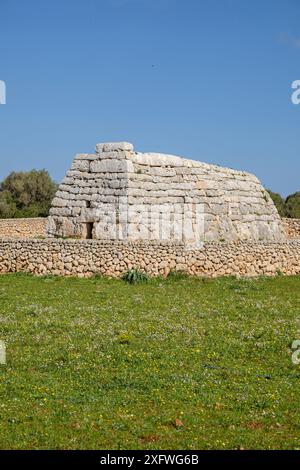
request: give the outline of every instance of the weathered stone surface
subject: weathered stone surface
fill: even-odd
[[[41,237],[45,236],[46,230],[47,218],[27,218],[21,219],[17,219],[0,219],[0,238],[6,237],[7,238],[28,238]]]
[[[144,271],[152,276],[165,275],[171,270],[184,271],[192,275],[212,277],[233,275],[250,277],[259,275],[274,276],[280,272],[286,275],[300,275],[300,240],[277,243],[256,242],[212,243],[207,243],[200,249],[187,249],[184,243],[157,242],[156,240],[130,242],[126,241],[98,240],[33,239],[24,239],[20,240],[0,238],[0,273],[17,272],[28,272],[40,275],[52,274],[57,275],[71,275],[88,277],[96,273],[100,273],[107,276],[120,277],[127,271],[134,268]],[[68,220],[66,229],[73,230],[72,224]],[[78,236],[84,236],[83,230]]]
[[[283,221],[285,228],[287,237],[291,239],[299,239],[300,241],[300,219],[288,218],[284,218]]]
[[[116,160],[106,159],[108,160],[93,161],[90,165],[90,171],[93,173],[122,173],[133,172],[134,168],[132,162],[131,162],[127,160]]]
[[[271,199],[257,178],[251,174],[170,155],[134,152],[132,144],[126,142],[97,144],[95,155],[83,154],[77,155],[70,169],[67,173],[52,203],[47,234],[51,236],[70,234],[72,229],[74,238],[89,233],[85,224],[91,222],[93,237],[107,239],[119,239],[120,234],[129,240],[153,239],[183,241],[188,244],[225,240],[230,241],[246,240],[253,241],[283,241],[285,237],[284,226]],[[109,211],[111,218],[101,225],[104,214]],[[90,215],[86,221],[86,212],[90,208],[94,210]],[[152,219],[157,221],[154,228]]]
[[[96,144],[96,153],[120,151],[126,151],[133,152],[134,148],[132,144],[127,142],[117,142],[113,143],[102,143]]]
[[[90,166],[89,160],[81,159],[74,159],[71,169],[73,170],[77,170],[85,172],[89,172]]]

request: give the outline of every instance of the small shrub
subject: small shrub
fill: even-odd
[[[122,279],[130,284],[143,283],[148,281],[149,280],[149,276],[145,273],[136,269],[132,269],[128,271],[122,276]]]
[[[33,317],[39,316],[38,315],[38,313],[32,308],[28,309],[25,313],[26,313],[26,315]]]
[[[131,339],[132,339],[130,335],[129,334],[125,332],[122,332],[118,334],[118,336],[117,340],[119,344],[130,344]]]
[[[97,272],[93,274],[90,278],[92,280],[103,280],[103,276],[101,272]]]
[[[184,271],[180,271],[170,270],[169,275],[168,273],[167,279],[174,280],[179,280],[188,279],[190,277],[188,273]]]

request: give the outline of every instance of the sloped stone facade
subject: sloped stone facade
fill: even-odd
[[[247,240],[252,241],[282,241],[286,238],[283,224],[271,199],[257,178],[251,174],[169,155],[135,152],[131,143],[122,142],[97,144],[95,154],[80,154],[76,156],[70,169],[66,174],[53,201],[47,226],[47,236],[52,237],[90,238],[102,240],[153,240],[182,242],[187,245],[196,246],[198,242]]]

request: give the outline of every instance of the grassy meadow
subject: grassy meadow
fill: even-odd
[[[0,449],[300,449],[300,367],[291,362],[291,343],[300,338],[300,277],[263,278],[250,280],[230,278],[214,279],[187,278],[178,276],[131,285],[123,281],[95,277],[90,279],[50,277],[35,277],[23,274],[0,275],[0,339],[6,342],[7,364],[0,367]]]

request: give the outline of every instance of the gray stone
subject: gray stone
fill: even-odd
[[[133,172],[134,170],[132,162],[125,160],[112,160],[109,159],[105,160],[93,161],[90,166],[90,171],[93,173],[122,173]]]
[[[134,148],[132,144],[127,142],[116,142],[114,143],[102,143],[96,144],[96,153],[98,154],[103,152],[126,151],[133,152]]]
[[[92,233],[95,238],[137,240],[158,240],[181,241],[187,246],[197,246],[199,240],[214,241],[222,240],[233,241],[245,240],[252,241],[281,241],[285,239],[285,233],[283,225],[274,204],[257,178],[251,174],[170,155],[134,152],[132,144],[126,142],[97,144],[95,155],[81,154],[76,156],[71,168],[67,173],[53,201],[50,214],[49,235],[67,233],[77,237],[84,237]],[[93,224],[91,233],[85,224]]]

